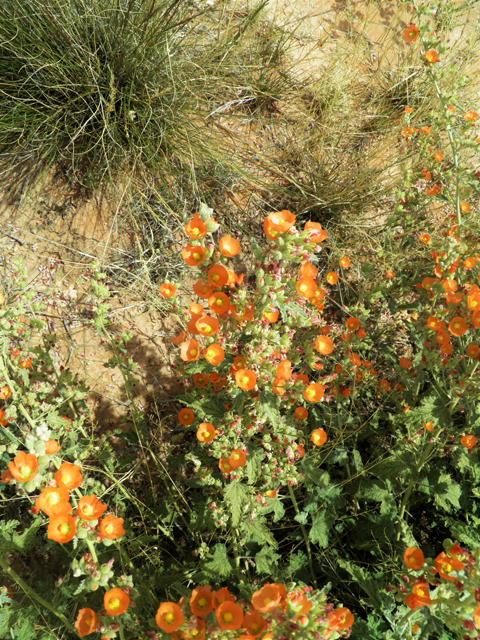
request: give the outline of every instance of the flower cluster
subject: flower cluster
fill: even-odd
[[[268,583],[253,593],[250,602],[244,601],[236,602],[235,596],[231,595],[225,586],[214,592],[208,584],[195,587],[188,598],[182,597],[178,603],[170,602],[161,602],[155,618],[159,628],[170,636],[171,640],[213,640],[224,637],[224,631],[234,632],[227,636],[233,640],[268,640],[295,639],[348,638],[355,618],[345,606],[334,610],[333,605],[327,604],[325,594],[313,591],[311,587],[292,588],[289,592],[284,584]]]
[[[444,543],[444,550],[434,558],[425,558],[421,549],[417,547],[407,547],[403,559],[405,564],[410,571],[402,576],[397,586],[389,587],[389,591],[394,592],[398,601],[403,602],[410,610],[407,619],[414,624],[414,631],[421,630],[424,606],[430,608],[443,618],[447,627],[454,632],[462,640],[472,640],[478,636],[480,627],[480,606],[479,602],[480,582],[477,567],[480,556],[480,548],[473,553],[463,548],[448,538]]]

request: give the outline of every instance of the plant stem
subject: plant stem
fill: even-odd
[[[401,529],[401,525],[410,496],[416,481],[415,477],[410,480],[410,481],[406,491],[403,496],[397,523],[396,528],[396,539],[398,543],[400,537]],[[416,473],[418,474],[423,467],[432,449],[433,449],[434,443],[429,442],[425,448],[425,449],[420,460],[416,466]]]
[[[317,583],[313,568],[312,556],[310,542],[305,528],[303,524],[300,524],[306,547],[310,572],[315,587],[317,588]],[[292,486],[288,484],[289,493],[296,513],[298,516],[300,512],[298,506]]]
[[[69,631],[78,636],[75,628],[60,611],[57,610],[52,604],[45,600],[34,591],[8,564],[4,558],[0,556],[0,566],[3,570],[6,573],[18,584],[27,595],[47,609],[60,619]]]
[[[120,617],[118,621],[119,623],[119,630],[120,640],[125,640],[123,625],[121,618]]]
[[[96,553],[95,546],[93,542],[87,538],[85,541],[87,545],[92,556],[92,558],[95,564],[98,564],[98,558]]]
[[[244,584],[244,580],[241,573],[240,566],[240,556],[238,548],[238,541],[236,531],[235,529],[232,529],[233,537],[233,550],[235,561],[235,570],[240,584]]]

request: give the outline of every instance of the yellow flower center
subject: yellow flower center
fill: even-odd
[[[313,398],[315,395],[315,391],[312,389],[308,389],[310,390],[307,390],[306,394],[308,398]]]
[[[87,504],[82,507],[82,511],[85,515],[89,516],[93,514],[93,509],[92,505],[88,504]]]
[[[239,461],[240,456],[241,455],[237,452],[236,452],[232,454],[232,458],[237,461],[238,459]]]
[[[59,501],[59,497],[58,493],[54,492],[52,492],[48,494],[46,498],[46,502],[50,505],[54,505],[55,504]]]
[[[191,629],[190,636],[195,638],[199,634],[199,630],[197,629],[193,629],[192,631]]]
[[[208,600],[204,597],[200,597],[197,602],[198,607],[202,609],[207,607],[208,605]],[[204,432],[207,436],[208,438],[208,432]]]
[[[445,573],[448,573],[452,571],[452,565],[448,563],[444,563],[446,564],[443,564],[442,568]]]
[[[475,300],[474,299],[471,303],[471,307],[474,308],[478,305],[478,302]]]
[[[264,606],[268,605],[268,604],[273,601],[268,597],[265,597],[263,600],[263,602]]]
[[[68,474],[64,473],[61,475],[61,479],[62,483],[66,484],[70,480],[70,476]]]
[[[215,282],[217,282],[220,278],[219,274],[217,273],[215,273],[211,275],[211,279]]]
[[[225,623],[229,623],[231,622],[233,618],[233,614],[231,612],[227,612],[222,615],[222,618]]]
[[[114,530],[114,528],[112,524],[107,524],[105,527],[105,529],[106,533],[111,534]]]
[[[191,352],[189,352],[192,357],[196,357],[198,353],[198,349],[194,348],[189,351]]]
[[[208,431],[204,431],[203,434],[206,439],[210,438],[211,433]]]
[[[120,598],[114,597],[109,600],[108,605],[111,610],[115,610],[119,608],[121,603],[119,599]]]
[[[90,626],[92,622],[92,617],[88,617],[87,619],[86,617],[84,621],[87,626]]]
[[[425,595],[425,591],[422,589],[418,589],[417,591],[417,595],[420,595],[418,596],[423,597]]]
[[[174,614],[172,613],[166,613],[163,617],[164,622],[168,625],[172,624],[174,622],[175,618]]]
[[[307,291],[308,287],[306,284],[301,284],[300,286],[300,290],[303,292]]]
[[[216,355],[215,354],[214,350],[208,350],[207,353],[207,357],[212,358]]]
[[[20,464],[19,472],[22,479],[30,478],[28,477],[32,474],[32,470],[28,465],[22,464],[21,466]]]
[[[241,381],[243,385],[247,385],[249,382],[249,377],[247,375],[243,375],[242,377],[241,375]]]
[[[191,231],[191,235],[195,237],[197,237],[200,233],[199,229],[197,228],[193,228]]]
[[[282,218],[279,222],[279,224],[284,224],[285,222],[286,221]]]
[[[205,325],[203,328],[204,333],[209,334],[212,332],[212,327],[208,325]]]
[[[274,230],[272,230],[271,229],[270,234],[272,237],[276,237],[278,235],[278,231]]]
[[[252,631],[253,635],[257,635],[260,631],[261,630],[261,626],[260,625],[256,623],[253,623],[250,625],[251,633]]]
[[[68,522],[64,522],[66,523],[62,523],[59,528],[60,532],[64,535],[69,535],[72,530],[71,524]]]
[[[222,306],[223,304],[223,299],[221,298],[217,298],[216,301],[216,305],[218,306]]]
[[[203,258],[202,257],[201,253],[197,252],[194,252],[193,255],[194,260],[197,261],[199,261]]]

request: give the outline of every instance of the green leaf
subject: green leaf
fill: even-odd
[[[280,427],[280,413],[279,409],[280,403],[280,399],[278,395],[264,390],[259,393],[258,414],[266,418],[269,423],[268,428]]]
[[[245,396],[243,392],[239,391],[234,398],[232,405],[232,409],[231,409],[234,414],[237,415],[241,416],[243,412],[244,402]]]
[[[226,578],[233,572],[233,565],[227,553],[227,549],[224,544],[216,543],[213,554],[210,554],[211,559],[204,564],[205,571],[215,578]]]
[[[248,498],[250,493],[247,487],[239,481],[232,481],[227,486],[224,495],[226,501],[230,508],[232,523],[234,527],[238,526],[241,520],[243,508]]]
[[[278,544],[269,528],[265,524],[265,519],[259,516],[257,516],[252,522],[248,518],[242,522],[242,528],[247,536],[247,540],[250,540],[259,544],[268,544],[270,547],[277,548]]]
[[[316,513],[313,517],[312,525],[309,532],[309,538],[312,542],[317,543],[320,547],[325,548],[328,546],[328,540],[329,538],[328,533],[334,522],[334,516],[328,511],[325,509]]]
[[[460,509],[459,497],[460,499],[462,492],[460,485],[453,481],[449,473],[436,471],[430,475],[430,481],[434,498],[435,504],[447,511],[451,511],[451,506]]]
[[[290,574],[293,574],[304,567],[307,563],[308,557],[303,551],[299,550],[298,552],[291,554],[290,559],[288,570],[289,570]]]
[[[274,552],[271,548],[264,546],[255,556],[255,561],[257,572],[261,573],[272,574],[276,565],[278,560],[283,556]]]
[[[360,452],[356,449],[355,449],[351,451],[352,459],[354,467],[357,472],[361,472],[363,469],[363,463],[362,458]]]
[[[257,446],[253,451],[248,453],[247,457],[246,468],[248,483],[250,485],[255,483],[260,474],[264,457],[264,455],[261,450],[260,451]]]
[[[15,520],[11,520],[3,524],[0,530],[0,552],[8,552],[17,551],[22,553],[33,547],[36,541],[36,535],[42,524],[41,518],[36,518],[30,526],[21,533],[17,533],[15,529],[20,523]]]
[[[374,579],[365,569],[339,557],[338,562],[339,566],[347,571],[362,590],[368,597],[368,602],[376,611],[391,612],[395,606],[395,599],[392,594],[386,593],[385,589],[386,585],[382,581]]]
[[[262,515],[267,515],[272,512],[274,513],[273,522],[277,522],[284,517],[285,511],[283,504],[278,497],[273,498],[267,498],[265,502],[269,505],[262,510]]]
[[[218,397],[214,398],[195,398],[188,401],[188,407],[194,411],[196,415],[199,413],[207,418],[222,418],[226,412],[223,400]]]
[[[382,482],[377,480],[371,480],[367,481],[362,479],[358,484],[358,488],[355,494],[357,499],[371,500],[381,502],[389,497],[389,491],[384,487]]]
[[[299,523],[305,525],[308,521],[308,513],[304,511],[302,512],[301,512],[294,517],[294,520]]]

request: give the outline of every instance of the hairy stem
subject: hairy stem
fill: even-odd
[[[303,524],[299,524],[301,529],[307,550],[308,562],[312,580],[317,589],[317,583],[313,568],[312,556],[310,542],[305,528]],[[292,486],[288,484],[289,493],[296,513],[298,516],[300,512],[298,506]]]

